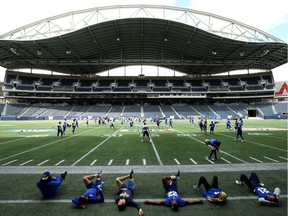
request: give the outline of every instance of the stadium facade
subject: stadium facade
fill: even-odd
[[[216,15],[189,9],[164,6],[142,5],[123,5],[88,9],[55,16],[24,26],[0,36],[0,66],[7,68],[4,83],[2,88],[4,104],[44,104],[93,105],[98,104],[123,105],[173,105],[178,104],[201,105],[207,104],[272,103],[278,101],[287,101],[287,88],[283,82],[280,89],[276,91],[272,70],[277,67],[287,63],[287,43],[265,32],[237,21]],[[158,72],[153,76],[146,76],[142,71],[134,76],[126,76],[125,71],[127,67],[136,65],[142,68],[146,65],[169,69],[174,72],[172,76],[162,75]],[[110,71],[121,67],[124,75],[110,75]],[[283,112],[272,109],[272,116],[279,117]],[[49,70],[50,74],[33,73],[38,70]],[[3,104],[2,117],[6,115],[7,108]],[[246,71],[240,75],[236,73],[240,71]],[[28,69],[29,73],[22,72]]]

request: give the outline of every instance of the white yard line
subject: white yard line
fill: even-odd
[[[264,158],[265,158],[271,161],[276,162],[280,162],[276,160],[269,157],[264,156]]]
[[[16,159],[14,160],[13,160],[2,165],[3,166],[5,166],[17,161],[17,159]]]
[[[80,135],[78,134],[72,136],[61,138],[60,138],[57,140],[50,143],[45,144],[31,149],[21,152],[20,152],[16,154],[11,155],[4,158],[1,158],[0,161],[1,161],[14,157],[27,153],[43,148],[47,146],[49,146],[62,141],[65,140],[70,139],[74,137]],[[88,130],[90,131],[86,131],[81,134],[87,133],[93,130]]]
[[[90,165],[92,166],[93,165],[97,162],[97,159],[95,159]]]
[[[189,158],[190,160],[191,161],[195,164],[197,164],[197,162],[191,158]]]
[[[22,138],[14,140],[13,140],[2,142],[1,141],[0,145],[7,144],[15,142],[17,145],[18,141],[29,139],[34,137],[24,137],[26,138]],[[43,135],[48,134],[46,133],[44,134],[40,134],[38,135]]]
[[[111,159],[108,164],[108,166],[111,166],[112,162],[113,164],[113,159]]]
[[[121,128],[115,132],[110,136],[108,137],[103,141],[88,152],[72,164],[71,166],[74,166],[86,157],[93,152],[99,147],[102,145],[108,140],[112,137],[113,137],[113,135],[119,132],[122,128]]]
[[[226,154],[226,155],[235,159],[244,163],[248,163],[247,162],[243,160],[228,153],[223,151],[224,150],[220,150],[221,153]],[[205,141],[201,141],[193,137],[190,136],[188,137],[204,145],[207,145],[203,142]],[[183,134],[181,131],[177,130],[176,131],[178,132],[182,134]]]
[[[163,164],[160,157],[158,152],[156,148],[152,139],[151,140],[150,142],[152,146],[157,159],[160,166],[163,166]]]
[[[222,157],[219,159],[223,160],[228,163],[231,164],[231,162]]]
[[[212,164],[215,164],[213,161],[207,158],[205,158],[206,160]]]
[[[66,160],[64,159],[55,164],[55,166],[57,166],[64,162]]]
[[[248,157],[251,159],[260,163],[262,163],[264,162],[253,157]]]
[[[278,157],[285,160],[288,160],[287,158],[280,156]]]
[[[50,159],[46,160],[38,164],[37,166],[40,166],[49,161],[49,160]]]
[[[176,165],[180,165],[180,162],[175,158],[174,161],[178,164]]]
[[[26,165],[27,164],[33,161],[33,159],[29,160],[19,165],[20,166]]]
[[[264,147],[269,148],[276,150],[282,151],[284,152],[288,152],[287,150],[275,147],[268,145],[263,144],[252,141],[245,140],[245,142],[241,144],[245,145],[245,143],[250,143]],[[231,138],[235,138],[236,137],[229,136],[224,134],[218,133],[216,134]]]

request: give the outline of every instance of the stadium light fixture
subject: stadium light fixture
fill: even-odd
[[[18,56],[19,56],[19,54],[16,48],[12,48],[12,46],[10,49],[12,53]]]
[[[213,54],[211,55],[217,55],[217,52],[215,51],[210,52]]]

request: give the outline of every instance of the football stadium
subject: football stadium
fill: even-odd
[[[275,82],[272,70],[287,63],[287,43],[255,27],[218,15],[180,7],[147,5],[122,5],[85,9],[43,19],[0,35],[0,66],[6,69],[4,81],[1,85],[0,124],[0,176],[1,180],[0,199],[1,215],[143,215],[159,215],[235,216],[250,215],[287,215],[287,102],[288,81]],[[62,180],[56,193],[46,197],[38,183],[47,184],[47,178],[55,182],[58,177]],[[123,212],[115,200],[117,196],[119,200],[125,199],[127,206]],[[122,182],[132,194],[123,196]],[[97,199],[84,191],[92,190],[102,198]],[[251,173],[258,175],[257,182],[251,183],[253,179]],[[177,188],[169,193],[167,188],[174,187],[177,181]],[[164,190],[164,175],[169,180]],[[127,184],[134,181],[133,191]],[[216,188],[218,192],[207,193],[212,188]],[[222,192],[227,195],[223,200],[220,196]],[[207,178],[207,183],[199,182]],[[243,176],[248,176],[247,183]]]

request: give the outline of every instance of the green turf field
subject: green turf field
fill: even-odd
[[[1,215],[47,215],[53,213],[53,215],[137,215],[136,209],[127,208],[125,212],[119,212],[113,201],[113,196],[117,189],[115,182],[117,176],[125,174],[134,168],[135,174],[136,191],[133,197],[143,205],[144,211],[145,215],[222,215],[287,215],[287,120],[244,120],[243,135],[246,142],[235,141],[235,131],[225,130],[225,121],[220,121],[213,136],[209,134],[201,134],[196,121],[194,126],[185,120],[174,120],[172,129],[161,122],[159,131],[154,123],[148,121],[148,125],[152,131],[152,142],[146,138],[142,144],[140,135],[142,126],[140,122],[135,122],[134,128],[130,128],[127,121],[122,126],[119,121],[115,121],[115,130],[109,128],[109,124],[99,125],[91,120],[88,127],[83,119],[73,136],[70,129],[66,130],[66,135],[62,138],[56,136],[56,128],[58,121],[0,121],[0,176],[1,180],[0,197]],[[201,205],[187,206],[180,209],[178,213],[172,212],[168,207],[144,205],[142,200],[149,199],[164,199],[164,191],[161,184],[161,176],[175,174],[178,170],[182,171],[179,183],[179,191],[182,198],[191,199],[201,198],[200,192],[191,188],[196,183],[202,174],[210,180],[215,173],[219,178],[220,186],[229,196],[227,204],[220,206],[206,202]],[[87,209],[81,210],[75,208],[71,202],[72,197],[83,194],[85,187],[81,180],[83,175],[97,172],[102,167],[105,184],[105,192],[106,204],[89,205]],[[240,187],[234,183],[241,173],[249,175],[254,169],[267,188],[273,191],[275,187],[281,187],[280,205],[276,207],[259,206],[256,196],[248,191],[247,187]],[[59,195],[52,199],[43,200],[35,184],[42,172],[47,169],[54,174],[60,174],[63,170],[68,170],[68,175],[61,188]],[[211,149],[202,142],[206,139],[216,138],[222,142],[217,161],[206,160]]]

